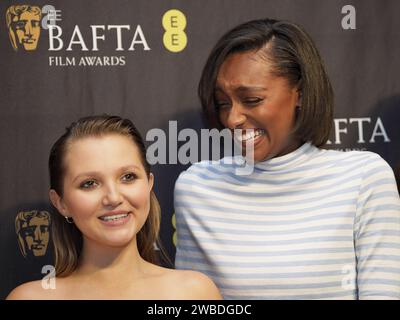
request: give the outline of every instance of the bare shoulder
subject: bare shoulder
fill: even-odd
[[[64,299],[66,295],[65,296],[66,283],[67,281],[63,278],[55,278],[53,283],[50,286],[48,282],[43,282],[43,280],[40,280],[28,282],[21,285],[12,290],[6,298],[8,300],[49,300]]]
[[[43,289],[41,280],[37,280],[39,281],[33,281],[25,283],[17,287],[13,290],[10,293],[6,298],[8,300],[36,300],[45,299],[48,294],[45,289]]]
[[[177,294],[177,299],[200,300],[217,300],[222,299],[221,295],[219,290],[213,281],[209,277],[202,273],[194,271],[186,270],[172,270],[169,276],[169,281],[174,282],[177,289],[176,296]],[[177,283],[180,286],[176,286]]]

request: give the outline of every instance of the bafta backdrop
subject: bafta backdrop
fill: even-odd
[[[400,165],[400,78],[397,73],[400,69],[399,13],[400,4],[399,0],[325,0],[203,0],[150,1],[144,0],[41,0],[13,1],[1,0],[0,5],[0,144],[1,148],[0,169],[0,245],[1,249],[0,280],[0,298],[4,298],[12,289],[23,282],[44,278],[53,263],[51,236],[51,208],[48,198],[48,156],[51,145],[64,131],[66,126],[81,116],[105,113],[131,118],[145,138],[149,148],[157,141],[151,133],[156,129],[165,133],[165,150],[157,150],[167,155],[164,161],[154,161],[155,190],[162,207],[161,239],[172,259],[175,253],[175,221],[173,205],[173,189],[176,178],[190,163],[177,161],[177,153],[185,143],[184,139],[176,139],[178,132],[188,128],[198,132],[206,126],[201,114],[196,90],[202,67],[213,45],[224,32],[244,21],[266,17],[290,20],[303,26],[316,42],[326,65],[334,87],[336,111],[330,139],[327,148],[346,150],[369,150],[379,153],[394,169]]]

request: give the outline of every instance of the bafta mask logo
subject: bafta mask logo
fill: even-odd
[[[9,33],[9,37],[12,45],[15,51],[22,47],[27,51],[31,51],[36,49],[40,35],[41,28],[40,27],[40,22],[42,14],[40,8],[36,6],[24,5],[13,5],[8,8],[6,14],[6,20],[7,26]]]
[[[15,223],[15,230],[16,232],[20,250],[24,257],[30,256],[34,256],[36,257],[45,255],[48,246],[49,238],[50,215],[47,211],[43,211],[33,210],[34,211],[21,212],[16,216]]]

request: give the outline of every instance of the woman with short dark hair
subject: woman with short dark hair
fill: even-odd
[[[204,112],[211,126],[241,131],[240,135],[234,135],[235,141],[243,146],[245,158],[252,154],[255,170],[248,175],[236,175],[237,161],[202,162],[195,164],[179,176],[175,189],[175,206],[178,239],[177,243],[176,264],[178,268],[202,271],[213,278],[226,299],[400,299],[400,202],[392,169],[379,155],[369,152],[340,152],[320,148],[327,142],[333,115],[333,94],[330,82],[321,58],[312,40],[303,29],[291,22],[268,19],[250,21],[238,26],[226,33],[215,45],[204,67],[199,86],[199,94]]]

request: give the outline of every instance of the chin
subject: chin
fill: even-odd
[[[132,242],[135,238],[135,234],[133,232],[125,233],[121,231],[116,234],[103,238],[103,239],[102,243],[107,246],[114,247],[123,247],[127,246],[132,243]]]
[[[255,163],[264,161],[268,160],[274,156],[270,153],[272,152],[260,151],[261,152],[256,151],[254,154],[254,161]]]
[[[103,245],[104,243],[104,246],[116,248],[119,248],[126,247],[131,244],[132,240],[133,239],[126,240],[128,239],[107,239],[102,242]]]

